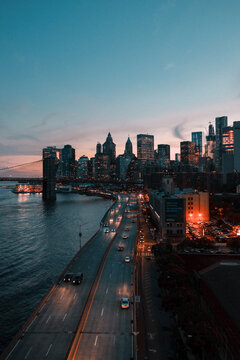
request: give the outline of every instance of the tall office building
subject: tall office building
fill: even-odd
[[[64,145],[64,148],[62,149],[61,158],[61,176],[64,177],[68,177],[72,178],[76,177],[76,172],[75,153],[75,149],[70,145]]]
[[[190,141],[184,141],[180,143],[181,161],[184,164],[188,165],[192,165],[192,166],[196,165],[196,158],[195,147],[195,143]]]
[[[101,143],[98,142],[96,146],[96,154],[101,154],[102,150],[102,148]]]
[[[162,144],[158,145],[158,158],[160,159],[164,159],[164,160],[169,162],[170,160],[170,145],[165,144]]]
[[[233,152],[234,150],[234,132],[233,127],[229,126],[224,128],[223,127],[222,134],[222,151],[225,152]]]
[[[109,132],[105,142],[103,145],[103,153],[104,155],[108,155],[110,158],[110,160],[111,162],[115,160],[116,156],[116,145],[114,143],[111,135],[110,132]]]
[[[222,139],[223,129],[227,127],[227,124],[228,120],[227,116],[221,116],[223,117],[218,117],[215,119],[216,137],[215,156],[214,161],[215,159],[215,166],[217,171],[221,172],[222,168],[222,155],[223,151],[222,144]]]
[[[215,148],[216,138],[214,132],[214,128],[212,124],[210,122],[208,130],[208,135],[206,137],[205,155],[205,156],[213,159],[214,159],[215,153]]]
[[[132,147],[132,143],[129,137],[128,137],[127,141],[126,141],[124,154],[127,155],[132,156],[133,154]]]
[[[240,172],[240,121],[234,121],[233,123],[234,141],[234,169],[238,172]]]
[[[88,165],[89,161],[88,157],[83,155],[84,156],[81,156],[78,160],[78,169],[77,174],[78,172],[78,178],[80,179],[84,179],[88,178]]]
[[[202,132],[192,132],[192,142],[196,143],[195,144],[195,146],[196,152],[198,152],[200,156],[201,154],[202,156]]]
[[[140,134],[138,135],[137,136],[137,156],[138,160],[140,160],[143,166],[147,161],[153,161],[154,159],[154,136],[152,135],[144,134]]]

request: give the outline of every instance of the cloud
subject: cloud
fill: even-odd
[[[54,113],[50,113],[44,117],[42,117],[44,118],[35,124],[29,127],[32,129],[35,129],[40,128],[44,126],[49,123],[49,121],[58,115],[58,113],[56,112],[52,112]]]
[[[177,125],[173,128],[173,135],[177,138],[181,140],[184,140],[184,136],[183,136],[182,132],[184,129],[184,123],[181,123]]]
[[[37,142],[41,141],[40,140],[34,136],[30,135],[18,134],[20,135],[14,135],[6,137],[9,140],[31,140]]]

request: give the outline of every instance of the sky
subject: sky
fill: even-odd
[[[0,0],[0,168],[40,159],[43,147],[55,145],[60,148],[69,143],[75,148],[77,157],[84,155],[94,156],[97,142],[103,143],[109,130],[117,147],[117,154],[123,153],[126,140],[130,136],[136,154],[136,135],[140,133],[154,134],[155,149],[161,143],[171,144],[171,159],[179,149],[180,141],[191,140],[191,131],[206,131],[209,122],[215,123],[215,117],[228,115],[229,124],[240,119],[240,2],[236,0],[71,0]]]

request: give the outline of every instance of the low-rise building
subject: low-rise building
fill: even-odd
[[[201,192],[195,191],[192,189],[185,189],[179,193],[175,192],[177,196],[185,199],[186,201],[186,221],[194,223],[204,221],[209,221],[210,219],[209,208],[209,193],[207,192]]]
[[[167,195],[163,192],[159,192],[158,190],[149,190],[149,198],[150,208],[154,217],[157,221],[160,227],[161,235],[162,239],[167,240],[173,242],[180,241],[184,239],[186,234],[186,220],[185,199],[174,195]]]

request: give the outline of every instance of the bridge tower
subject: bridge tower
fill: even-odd
[[[56,193],[55,189],[56,183],[56,171],[57,169],[56,158],[50,155],[49,157],[43,158],[43,191],[42,196],[43,200],[51,201],[55,201],[56,199]]]

